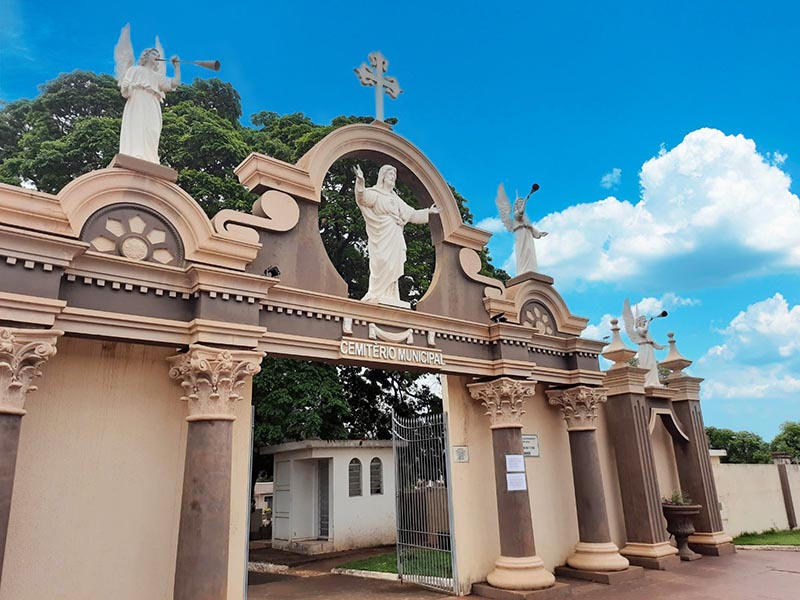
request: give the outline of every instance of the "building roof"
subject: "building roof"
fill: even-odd
[[[367,448],[392,448],[393,444],[392,440],[338,440],[330,441],[315,439],[311,439],[295,442],[290,442],[281,444],[262,447],[258,450],[260,455],[272,455],[278,453],[309,449],[324,449],[329,450],[338,449]]]

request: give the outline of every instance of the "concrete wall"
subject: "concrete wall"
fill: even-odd
[[[65,338],[58,342],[58,354],[44,368],[45,376],[38,380],[39,390],[29,395],[23,420],[0,599],[11,600],[98,598],[168,600],[172,597],[185,449],[187,408],[180,400],[180,386],[169,379],[166,358],[176,352],[171,348]],[[240,403],[234,435],[229,586],[229,598],[242,598],[247,498],[249,427],[249,401]]]
[[[681,489],[675,459],[674,447],[672,437],[665,427],[661,419],[656,418],[653,431],[650,437],[653,450],[653,455],[656,468],[659,487],[659,493],[662,498],[671,496],[674,491]],[[663,525],[666,527],[666,520]]]
[[[367,449],[348,449],[334,455],[331,484],[331,522],[336,550],[396,543],[395,500],[395,483],[392,448],[369,448]],[[348,478],[348,468],[351,458],[358,458],[362,464],[362,497],[349,497]],[[383,465],[383,476],[384,486],[382,494],[370,495],[370,461],[375,457],[381,458]]]
[[[721,506],[721,512],[725,531],[732,536],[745,532],[761,532],[772,528],[781,529],[788,529],[788,521],[783,498],[777,466],[770,464],[751,465],[739,464],[722,464],[712,458],[713,473]],[[796,514],[800,515],[800,465],[788,465],[787,470]]]

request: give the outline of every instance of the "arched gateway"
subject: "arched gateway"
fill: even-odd
[[[381,123],[343,127],[326,136],[295,165],[254,153],[235,170],[242,183],[260,195],[251,215],[225,210],[209,221],[194,200],[176,185],[173,170],[118,155],[111,167],[83,175],[54,196],[0,184],[0,548],[1,592],[8,598],[241,598],[247,481],[250,381],[265,354],[442,374],[452,447],[453,531],[461,592],[473,589],[490,596],[498,590],[553,589],[553,568],[567,563],[570,573],[604,579],[639,574],[627,562],[664,569],[675,559],[660,517],[659,479],[675,480],[704,506],[694,547],[709,554],[727,551],[704,441],[696,380],[682,374],[680,359],[666,389],[643,388],[644,373],[619,361],[606,377],[597,364],[603,343],[579,337],[587,320],[572,315],[548,276],[528,272],[504,284],[479,274],[479,255],[490,235],[463,223],[447,183],[419,150]],[[393,166],[424,208],[436,204],[442,211],[430,221],[437,266],[430,288],[414,310],[353,300],[323,248],[317,216],[324,176],[337,159],[357,156]],[[677,436],[651,438],[651,415],[659,415]],[[523,451],[523,435],[537,436],[538,452]],[[47,569],[47,578],[31,575],[32,563]],[[655,463],[668,465],[668,474],[656,473]]]

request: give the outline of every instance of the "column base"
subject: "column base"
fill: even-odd
[[[592,543],[578,542],[575,547],[575,553],[566,559],[567,566],[577,570],[586,571],[621,571],[629,567],[629,561],[620,555],[618,547],[613,542],[602,543]]]
[[[535,590],[509,590],[496,588],[486,583],[472,584],[471,596],[496,600],[548,600],[552,598],[561,598],[571,596],[571,589],[568,584],[556,582],[550,587],[545,589]]]
[[[678,555],[678,550],[667,542],[663,542],[656,544],[651,544],[630,542],[619,552],[628,559],[630,564],[656,570],[669,570],[674,568],[679,565],[681,561]]]
[[[644,578],[644,568],[639,566],[630,566],[623,570],[605,572],[574,569],[567,566],[560,566],[555,569],[556,576],[561,577],[585,580],[609,585],[613,585],[627,581]]]
[[[540,590],[552,587],[556,581],[554,575],[545,569],[541,558],[537,556],[527,557],[506,557],[502,555],[496,559],[494,570],[487,575],[487,581],[491,586],[505,590],[523,590],[527,591]]]
[[[716,532],[714,533],[696,533],[688,537],[689,547],[694,551],[703,555],[720,556],[736,553],[736,549],[732,542],[732,537],[723,532]]]

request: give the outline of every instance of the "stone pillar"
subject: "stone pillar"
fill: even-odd
[[[628,366],[627,361],[636,353],[624,346],[619,335],[619,328],[616,319],[611,319],[613,340],[602,355],[615,362],[604,379],[608,400],[606,412],[615,455],[626,530],[626,545],[620,552],[631,564],[654,569],[668,569],[680,564],[677,549],[670,544],[662,512],[658,481],[650,437],[649,422],[650,411],[644,395],[645,369]]]
[[[187,353],[170,358],[170,377],[179,380],[184,391],[182,398],[189,406],[188,427],[173,600],[226,600],[227,591],[232,449],[232,429],[236,402],[242,399],[241,391],[248,378],[259,371],[263,353],[251,351],[224,350],[193,344]]]
[[[501,555],[495,560],[495,568],[486,578],[492,587],[508,590],[540,590],[552,587],[556,578],[544,568],[542,559],[536,555],[529,495],[526,482],[526,490],[508,491],[506,455],[522,456],[523,452],[520,417],[524,413],[523,406],[525,399],[534,397],[536,381],[518,380],[505,377],[468,385],[472,398],[481,402],[487,410],[492,435]]]
[[[787,465],[791,463],[791,455],[787,453],[773,452],[772,455],[773,462],[778,468],[779,475],[789,528],[793,529],[797,527],[797,519],[794,506],[790,484],[788,478]]]
[[[24,406],[27,393],[38,389],[33,383],[35,378],[41,375],[40,369],[47,360],[56,354],[56,340],[64,332],[53,330],[19,329],[0,328],[0,576],[2,575],[5,547],[7,536],[21,423],[22,418],[26,413]]]
[[[548,391],[547,396],[550,404],[559,408],[566,424],[569,439],[579,532],[579,539],[574,552],[566,561],[568,566],[581,571],[621,571],[629,568],[629,561],[620,555],[618,547],[613,543],[611,538],[596,436],[596,425],[598,406],[607,401],[605,389],[578,386],[566,390]]]
[[[686,375],[682,370],[693,363],[679,354],[675,346],[674,334],[668,333],[670,352],[661,365],[672,371],[667,381],[667,387],[675,393],[672,402],[673,409],[688,440],[673,438],[675,457],[681,488],[694,502],[702,506],[700,513],[694,518],[695,534],[689,537],[690,548],[698,553],[717,556],[736,552],[731,537],[724,532],[703,419],[699,396],[701,379]]]

